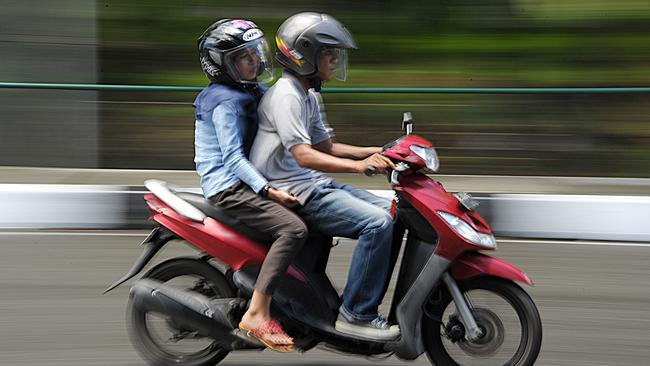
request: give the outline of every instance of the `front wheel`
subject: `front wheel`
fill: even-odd
[[[173,366],[205,366],[217,364],[227,356],[228,351],[219,347],[215,341],[201,336],[192,330],[179,328],[173,320],[161,314],[138,309],[129,297],[127,308],[127,320],[130,339],[138,353],[152,365]],[[143,278],[153,279],[179,288],[196,292],[211,298],[224,298],[233,297],[234,293],[222,273],[203,260],[184,258],[175,258],[159,264],[148,272]]]
[[[447,291],[441,291],[428,302],[423,320],[423,341],[427,355],[433,364],[443,366],[470,365],[493,366],[526,366],[533,365],[537,358],[541,347],[542,337],[542,326],[539,312],[529,295],[515,283],[492,277],[482,277],[458,284],[470,307],[477,323],[484,335],[478,340],[470,341],[465,338],[465,329],[459,318],[455,304]]]

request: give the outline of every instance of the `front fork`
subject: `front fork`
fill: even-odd
[[[475,341],[483,336],[483,332],[476,322],[470,308],[470,305],[465,297],[461,292],[456,282],[448,272],[445,272],[442,278],[449,291],[456,306],[461,322],[466,330],[466,338],[470,341]]]

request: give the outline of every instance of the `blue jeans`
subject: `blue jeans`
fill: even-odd
[[[333,182],[316,189],[299,213],[312,227],[328,235],[359,239],[354,252],[343,297],[342,311],[349,317],[363,321],[368,321],[377,317],[385,285],[388,280],[393,232],[393,222],[389,213],[390,207],[390,200],[376,196],[364,190],[357,189],[348,185]]]

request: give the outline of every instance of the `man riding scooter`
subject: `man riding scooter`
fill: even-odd
[[[327,235],[359,239],[354,252],[335,330],[348,334],[381,340],[395,339],[399,336],[399,326],[391,326],[378,312],[390,271],[390,259],[393,231],[393,220],[389,213],[390,201],[351,186],[338,183],[323,173],[363,173],[372,166],[381,172],[396,168],[391,160],[381,155],[381,147],[361,147],[334,142],[326,121],[319,93],[321,84],[334,78],[345,81],[347,72],[347,50],[356,46],[352,36],[340,22],[326,14],[303,12],[288,18],[279,28],[276,36],[277,60],[283,67],[283,75],[262,99],[258,108],[259,129],[250,154],[250,161],[269,181],[271,186],[298,196],[301,206],[297,211],[313,228]]]
[[[412,133],[413,122],[410,113],[405,113],[402,124],[406,134],[384,145],[382,155],[390,158],[391,163],[376,155],[380,148],[362,148],[333,142],[319,108],[317,88],[345,63],[345,49],[355,46],[348,32],[336,21],[322,14],[304,13],[288,19],[278,33],[279,57],[286,69],[284,75],[262,101],[256,155],[250,157],[268,177],[268,191],[286,192],[299,198],[301,212],[315,230],[287,268],[273,293],[274,318],[290,335],[287,344],[264,336],[256,343],[246,331],[246,311],[250,312],[271,252],[267,238],[202,195],[183,191],[159,180],[147,180],[144,198],[156,227],[142,243],[145,249],[128,272],[105,291],[110,291],[139,273],[160,249],[176,239],[187,242],[202,253],[197,258],[177,257],[158,263],[131,286],[127,308],[127,328],[135,349],[153,365],[211,366],[221,361],[232,351],[263,348],[268,341],[305,352],[321,344],[327,349],[357,355],[393,354],[402,360],[414,360],[426,352],[432,365],[456,366],[469,364],[533,366],[540,352],[542,337],[541,317],[532,299],[516,282],[534,285],[526,273],[506,261],[481,253],[496,249],[496,241],[487,221],[475,210],[476,204],[467,194],[454,194],[426,172],[437,172],[439,161],[432,142]],[[336,183],[317,170],[373,173],[371,167],[391,171],[390,182],[395,195],[390,216],[386,211],[387,202],[362,190]],[[342,300],[326,273],[332,235],[359,238]],[[392,297],[389,320],[400,326],[390,326],[376,311],[386,289],[387,274],[402,242],[404,250]],[[281,336],[279,329],[270,329],[273,338]]]

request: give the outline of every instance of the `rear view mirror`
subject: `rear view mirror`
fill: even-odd
[[[405,133],[406,135],[410,135],[412,133],[413,129],[413,121],[411,112],[404,112],[403,117],[402,126],[402,130],[406,132]]]

